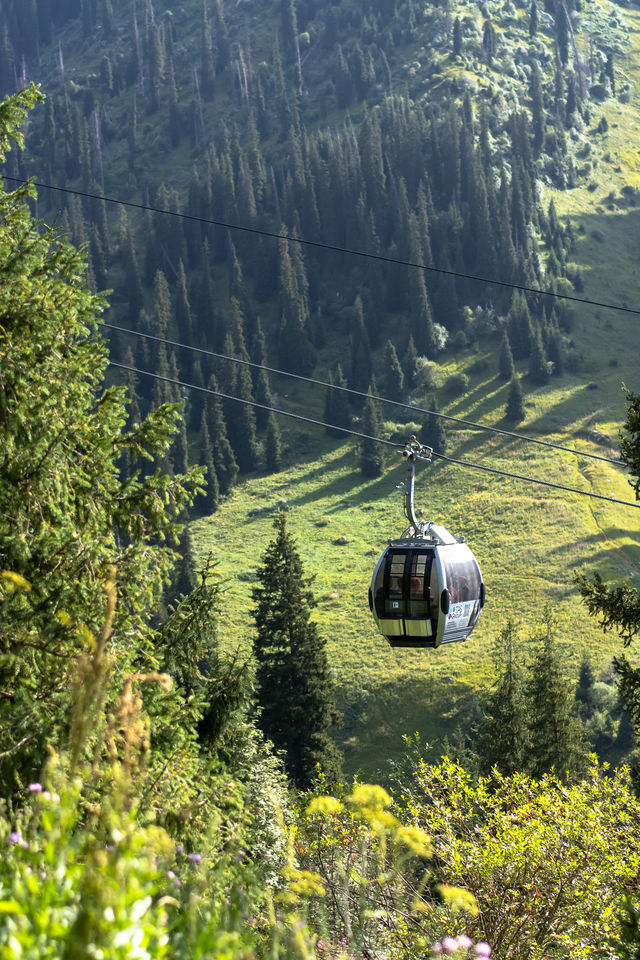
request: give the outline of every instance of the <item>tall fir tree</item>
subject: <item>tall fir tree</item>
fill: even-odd
[[[480,726],[475,748],[479,758],[480,773],[487,776],[495,766],[502,774],[509,775],[528,770],[530,743],[529,709],[525,691],[524,671],[521,661],[515,625],[510,619],[500,634],[494,652],[494,663],[498,676],[484,706],[484,716]]]
[[[516,373],[511,379],[505,410],[505,415],[506,419],[514,423],[520,423],[525,417],[524,401],[520,379]]]
[[[216,396],[209,396],[205,402],[204,412],[211,440],[215,468],[222,494],[228,494],[235,483],[239,472],[237,462],[231,445],[229,441],[221,402]],[[214,393],[218,391],[217,380],[212,376],[209,383],[209,387]]]
[[[282,466],[282,449],[280,429],[276,418],[273,412],[270,412],[267,420],[265,442],[265,463],[266,467],[269,472],[276,472],[280,470]]]
[[[430,447],[438,453],[446,454],[448,444],[448,439],[444,419],[439,415],[439,407],[435,393],[430,400],[431,412],[427,414],[422,426],[420,436],[420,441]]]
[[[329,375],[329,384],[342,389],[329,388],[325,394],[324,415],[324,422],[329,425],[327,432],[333,437],[344,438],[345,434],[341,431],[331,427],[342,427],[350,430],[352,422],[351,408],[346,390],[347,384],[340,365],[338,364],[335,377]]]
[[[506,381],[510,380],[514,377],[516,372],[508,333],[506,327],[503,334],[499,359],[499,373],[502,380]]]
[[[341,763],[339,753],[330,736],[330,729],[338,719],[325,644],[311,618],[311,612],[316,603],[310,588],[311,580],[304,576],[303,565],[295,543],[286,526],[286,515],[283,511],[274,521],[275,539],[269,544],[257,572],[258,585],[253,590],[256,632],[253,643],[256,662],[257,701],[260,709],[259,723],[265,735],[284,756],[286,769],[293,784],[300,789],[308,788],[315,776],[318,764],[332,780],[339,775]]]
[[[595,677],[590,657],[584,652],[580,668],[579,677],[575,695],[579,704],[580,714],[583,721],[588,721],[593,717],[596,707],[594,697],[594,687]]]
[[[201,419],[201,437],[202,459],[203,464],[206,468],[206,489],[204,495],[200,498],[201,512],[207,515],[213,513],[218,509],[220,498],[220,489],[207,420],[206,412],[203,408]]]
[[[400,399],[403,395],[405,383],[405,378],[399,360],[396,349],[391,340],[387,340],[384,351],[384,384],[387,395],[392,399]]]
[[[550,611],[546,610],[544,618],[542,633],[536,640],[536,652],[529,670],[527,685],[527,697],[529,702],[531,743],[529,753],[531,775],[538,778],[552,771],[561,779],[576,779],[584,772],[587,755],[587,749],[575,694],[563,671],[560,654],[555,639]]]
[[[383,462],[382,445],[374,440],[365,439],[361,441],[360,454],[360,470],[363,476],[373,478],[381,475],[383,471]],[[371,438],[379,438],[381,431],[381,422],[378,402],[374,400],[372,395],[377,393],[375,381],[372,381],[364,405],[361,424],[362,432]]]

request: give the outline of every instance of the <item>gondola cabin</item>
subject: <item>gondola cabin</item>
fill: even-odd
[[[478,563],[469,547],[463,542],[459,542],[443,527],[429,522],[418,535],[390,541],[375,568],[369,593],[369,604],[378,628],[393,647],[435,648],[443,644],[467,639],[477,622],[484,603],[485,590]]]

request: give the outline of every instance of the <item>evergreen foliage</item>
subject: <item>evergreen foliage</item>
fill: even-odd
[[[339,718],[334,701],[324,641],[310,618],[315,602],[310,586],[311,580],[304,577],[303,566],[295,542],[286,529],[286,515],[283,511],[274,522],[276,536],[266,549],[257,573],[259,584],[253,591],[256,631],[253,643],[256,662],[257,700],[260,709],[259,724],[265,735],[284,756],[285,765],[292,783],[301,788],[310,786],[319,765],[328,777],[335,779],[340,771],[340,757],[328,731]]]
[[[332,426],[327,427],[327,432],[332,436],[343,438],[345,433],[331,427],[342,427],[346,429],[351,429],[352,423],[351,409],[348,394],[342,390],[330,389],[326,391],[323,417],[325,423]],[[329,376],[329,383],[333,383],[337,387],[346,388],[347,384],[340,364],[338,364],[335,377]]]
[[[394,344],[389,339],[385,345],[384,358],[385,380],[385,390],[390,398],[400,399],[403,395],[405,382],[404,376]]]
[[[561,779],[574,779],[585,770],[587,751],[582,726],[579,719],[576,698],[563,673],[560,655],[555,640],[550,613],[546,612],[542,636],[536,639],[537,649],[531,665],[527,686],[527,695],[530,707],[530,737],[529,763],[532,776],[540,778],[546,773],[553,772]]]
[[[506,328],[503,333],[499,359],[499,371],[501,379],[507,381],[511,380],[516,374],[511,347],[507,330]]]
[[[432,448],[435,452],[443,454],[447,452],[448,445],[448,441],[445,423],[442,417],[438,416],[439,411],[439,407],[436,395],[431,396],[430,404],[432,412],[427,415],[421,429],[420,436],[421,442]]]
[[[30,186],[0,195],[0,547],[0,722],[5,736],[0,761],[0,791],[10,811],[24,807],[28,782],[36,782],[48,757],[47,773],[64,814],[45,815],[49,831],[63,830],[65,849],[54,848],[57,866],[49,866],[58,894],[78,867],[86,880],[73,909],[67,906],[54,925],[57,937],[68,937],[68,951],[87,955],[101,939],[107,899],[105,837],[121,837],[122,846],[113,858],[112,882],[125,869],[127,838],[136,836],[138,819],[150,825],[164,850],[174,848],[170,835],[204,844],[214,821],[228,839],[241,829],[245,849],[256,841],[262,828],[245,825],[242,797],[231,814],[226,798],[241,785],[248,803],[260,780],[279,796],[262,822],[264,828],[284,796],[278,771],[256,730],[246,720],[248,690],[244,671],[220,659],[215,634],[220,589],[210,566],[194,579],[193,551],[183,514],[203,488],[203,470],[194,467],[185,475],[120,470],[120,463],[166,458],[178,427],[178,406],[168,404],[128,427],[125,388],[104,386],[108,351],[96,328],[104,302],[86,289],[83,258],[62,235],[32,219],[26,200],[35,194]],[[40,95],[33,86],[0,105],[0,154],[20,139],[19,124]],[[163,587],[173,577],[171,612],[163,610]],[[272,876],[282,853],[276,853],[262,879]],[[70,873],[60,885],[59,865],[68,862]],[[281,843],[271,825],[273,843]],[[34,902],[32,889],[23,902]]]
[[[275,415],[269,412],[267,423],[265,443],[265,461],[268,472],[276,472],[280,470],[282,466],[282,450],[280,430]]]
[[[505,415],[506,419],[514,423],[520,423],[525,417],[524,400],[520,380],[517,374],[514,374],[511,379],[505,410]]]
[[[484,706],[484,715],[475,746],[480,761],[480,770],[483,775],[489,775],[494,768],[506,775],[526,771],[529,766],[531,739],[531,724],[525,688],[525,673],[522,664],[514,622],[509,621],[497,641],[494,656],[494,664],[499,676]]]
[[[614,586],[607,586],[597,572],[591,579],[582,574],[576,578],[581,595],[591,615],[597,616],[604,630],[616,629],[626,646],[630,645],[640,630],[640,591],[630,583]],[[631,474],[629,482],[634,489],[636,500],[640,500],[640,396],[627,389],[627,415],[620,437],[620,454]],[[624,653],[614,659],[614,665],[618,679],[618,687],[621,699],[632,725],[636,740],[640,737],[640,671]],[[636,789],[640,789],[640,765],[636,758],[633,768],[633,775]]]
[[[383,471],[383,456],[381,443],[371,440],[362,440],[360,447],[360,470],[363,476],[371,478],[380,476]],[[361,431],[369,437],[378,438],[381,432],[381,420],[378,401],[374,400],[372,394],[376,395],[376,386],[374,380],[369,388],[369,392],[364,404],[361,426]]]

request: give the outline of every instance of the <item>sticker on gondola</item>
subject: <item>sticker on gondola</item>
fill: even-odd
[[[392,608],[394,609],[398,609],[399,607],[399,601],[392,601]]]
[[[466,626],[471,615],[474,604],[473,600],[466,602],[452,604],[448,613],[446,625],[456,627]]]

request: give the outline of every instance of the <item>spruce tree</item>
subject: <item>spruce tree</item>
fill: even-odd
[[[266,430],[265,447],[265,459],[266,467],[269,472],[276,472],[280,470],[282,465],[282,459],[281,438],[280,429],[275,415],[271,411],[268,415]]]
[[[338,718],[324,641],[310,617],[316,602],[310,588],[311,580],[304,576],[303,565],[294,540],[287,530],[284,511],[274,521],[276,536],[267,548],[257,573],[259,584],[253,590],[256,632],[252,646],[256,661],[257,701],[260,711],[259,724],[265,735],[284,756],[285,766],[292,783],[301,790],[307,788],[315,778],[317,765],[332,779],[340,774],[340,756],[328,732]]]
[[[505,381],[511,380],[515,373],[515,369],[513,357],[508,333],[506,328],[504,329],[499,359],[499,371],[501,379]]]
[[[442,454],[446,453],[448,442],[447,435],[443,418],[438,416],[439,408],[435,393],[430,400],[431,412],[427,414],[422,426],[420,434],[420,441],[430,447],[435,451]]]
[[[519,377],[516,373],[511,379],[507,401],[505,409],[505,415],[507,419],[515,423],[519,423],[524,419],[525,415],[524,401]]]
[[[380,476],[383,470],[383,457],[381,444],[372,440],[362,440],[360,450],[360,469],[363,476],[371,478]],[[362,432],[370,437],[380,437],[381,423],[378,402],[374,400],[371,394],[376,392],[375,381],[373,381],[369,389],[369,395],[365,399],[361,425]]]
[[[573,779],[584,771],[587,752],[582,726],[578,716],[578,706],[575,695],[562,670],[561,659],[555,640],[550,612],[546,610],[544,619],[542,634],[535,640],[537,648],[529,673],[526,686],[529,705],[531,744],[529,754],[531,775],[538,778],[552,771],[562,779]]]
[[[550,375],[550,367],[546,357],[539,328],[534,330],[533,334],[528,373],[529,378],[534,384],[543,385],[549,382]]]
[[[499,675],[484,706],[484,717],[481,723],[476,744],[481,774],[488,775],[494,767],[506,775],[527,770],[530,744],[528,705],[525,693],[524,676],[519,654],[515,625],[510,619],[498,638],[494,654],[494,663]]]
[[[590,659],[587,653],[585,652],[582,659],[577,687],[575,695],[580,707],[580,714],[583,721],[587,721],[591,719],[595,711],[594,693],[593,689],[595,680],[594,674]]]
[[[206,413],[203,408],[201,420],[201,429],[202,461],[207,470],[206,479],[206,489],[204,495],[201,499],[201,511],[205,514],[210,514],[214,512],[218,509],[220,497],[220,489],[211,442]]]
[[[344,390],[347,385],[340,365],[338,363],[335,378],[330,374],[328,382],[342,389],[335,389],[329,388],[325,396],[324,415],[324,422],[329,425],[327,431],[329,435],[339,438],[344,438],[345,434],[341,431],[330,427],[342,427],[350,430],[352,423],[351,410],[348,395]]]
[[[404,390],[405,378],[398,357],[396,349],[391,340],[387,340],[384,352],[384,384],[387,396],[392,399],[401,399]]]
[[[417,350],[412,336],[410,334],[404,358],[404,369],[408,388],[412,389],[416,386],[419,367]]]
[[[204,413],[210,435],[216,473],[222,494],[228,494],[235,483],[238,475],[238,465],[233,450],[229,441],[221,402],[217,397],[210,395],[205,402]],[[210,390],[217,392],[218,388],[217,382],[212,375],[209,385]]]

